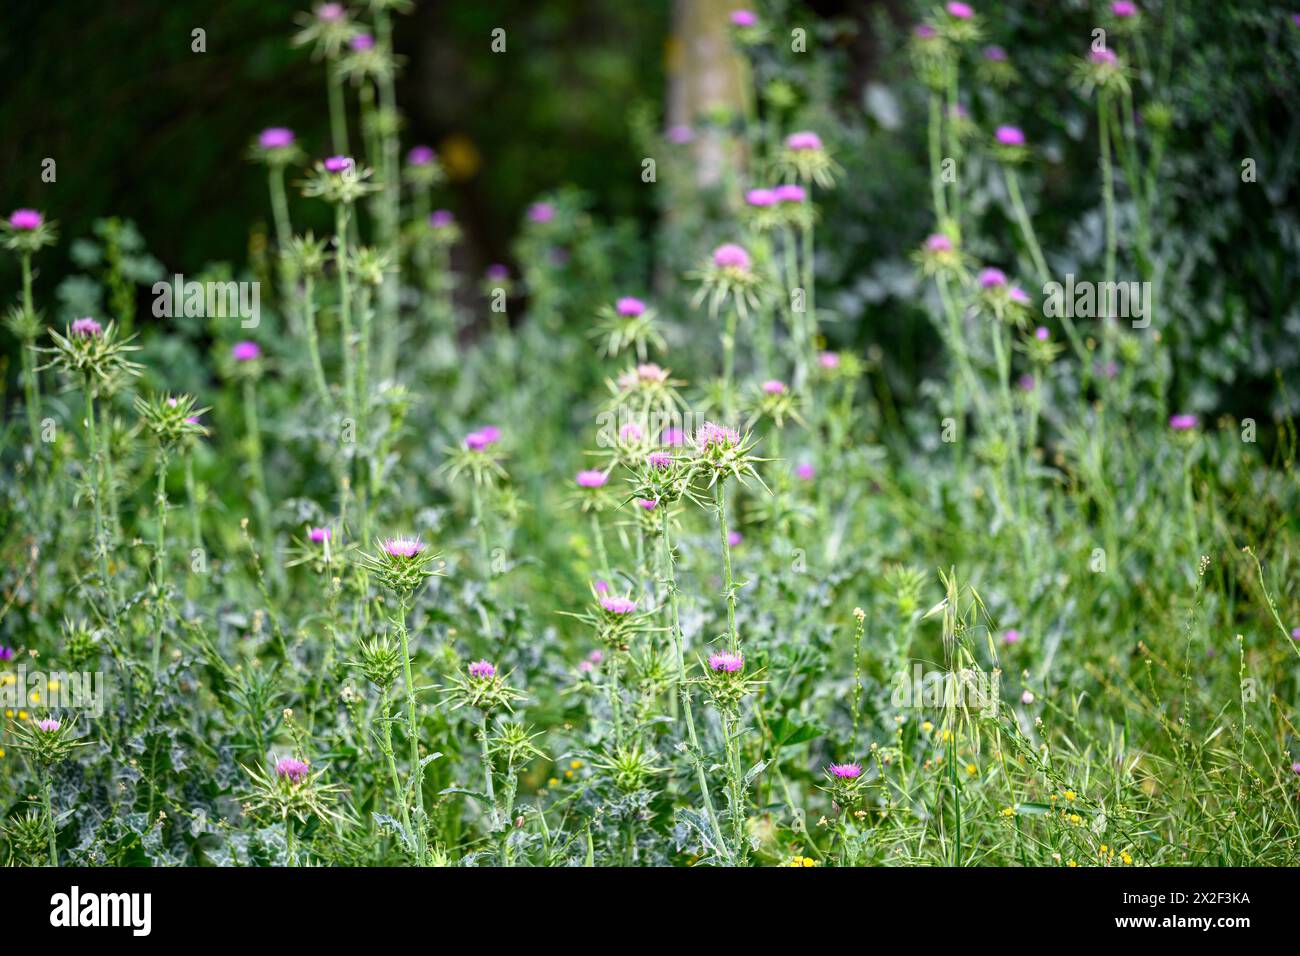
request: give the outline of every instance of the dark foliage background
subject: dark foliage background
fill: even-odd
[[[324,88],[320,66],[283,41],[301,4],[292,0],[228,0],[224,3],[63,0],[6,5],[0,35],[0,176],[8,206],[34,205],[60,221],[63,242],[39,263],[38,300],[50,303],[55,280],[71,271],[71,239],[91,235],[94,220],[116,214],[136,222],[146,247],[166,271],[195,273],[210,261],[242,262],[267,213],[263,178],[245,159],[245,143],[264,125],[291,125],[313,153],[326,142]],[[1157,58],[1160,22],[1173,23],[1168,95],[1176,121],[1162,168],[1160,236],[1178,386],[1190,409],[1266,416],[1296,406],[1299,348],[1297,170],[1300,31],[1286,10],[1263,0],[1218,4],[1148,0],[1147,56]],[[404,140],[434,144],[453,175],[443,198],[468,231],[458,266],[474,274],[487,262],[505,260],[523,207],[535,194],[568,182],[582,187],[598,217],[623,220],[644,236],[656,223],[665,198],[638,179],[646,143],[634,133],[637,116],[661,122],[672,4],[561,0],[460,3],[423,0],[397,30],[398,51],[408,59],[398,92],[409,123]],[[827,130],[848,175],[827,211],[829,228],[842,237],[820,266],[837,294],[823,299],[840,314],[830,334],[861,346],[880,345],[903,394],[914,388],[937,354],[906,253],[930,230],[924,145],[924,95],[901,51],[912,22],[934,4],[862,3],[758,4],[770,21],[800,24],[815,38],[797,70],[790,55],[760,64],[760,78],[796,83],[798,118]],[[1068,80],[1107,4],[1071,0],[1053,5],[1017,0],[977,4],[1023,78],[1011,90],[967,90],[972,117],[983,127],[1010,121],[1025,128],[1039,155],[1029,175],[1029,199],[1053,273],[1092,274],[1102,255],[1095,116]],[[1001,206],[993,170],[973,159],[967,174],[985,181],[974,199],[998,225]],[[492,54],[488,38],[496,25],[508,29],[509,54]],[[304,203],[296,215],[307,228],[325,210]],[[191,30],[206,29],[207,53],[191,53]],[[39,181],[46,156],[58,162],[56,184]],[[1241,163],[1254,158],[1259,181],[1242,183]],[[15,264],[3,262],[0,282],[16,288]],[[1139,109],[1157,90],[1134,91]]]

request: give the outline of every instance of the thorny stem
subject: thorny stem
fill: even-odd
[[[42,795],[47,825],[50,867],[58,867],[57,837],[52,806],[52,784],[49,778],[49,770],[47,769],[42,790]]]
[[[164,616],[166,582],[165,577],[165,536],[168,505],[166,493],[166,479],[168,464],[168,456],[165,449],[160,449],[157,465],[157,481],[155,499],[157,514],[154,579],[155,593],[154,597],[156,614],[152,644],[151,660],[153,676],[156,682],[159,667]]]
[[[724,578],[724,594],[727,602],[729,634],[729,651],[734,654],[738,652],[739,641],[735,615],[736,603],[735,585],[733,580],[731,554],[726,508],[726,499],[723,479],[719,479],[715,486],[715,496],[723,564]]]
[[[426,840],[423,799],[423,769],[420,765],[416,698],[413,678],[406,620],[408,608],[406,598],[401,598],[398,616],[394,622],[398,629],[402,651],[408,714],[408,735],[410,743],[412,783],[415,799],[415,835],[419,866],[424,866],[426,859]]]
[[[720,851],[727,855],[729,863],[731,854],[717,818],[710,793],[701,750],[694,721],[690,690],[685,667],[679,609],[678,594],[675,577],[675,562],[672,551],[668,506],[661,506],[663,547],[665,552],[666,583],[671,607],[671,627],[678,670],[678,689],[684,715],[690,747],[690,758],[695,765],[706,816],[712,829]]]

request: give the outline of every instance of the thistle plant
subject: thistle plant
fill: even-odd
[[[41,327],[41,318],[34,307],[32,288],[32,256],[41,249],[57,242],[57,223],[47,221],[40,212],[30,209],[16,209],[6,220],[0,220],[0,236],[6,249],[16,253],[20,261],[22,277],[22,298],[20,304],[8,313],[5,324],[22,344],[22,364],[24,395],[33,453],[40,447],[41,396],[39,375],[35,365],[35,342]]]
[[[284,757],[271,764],[243,768],[250,778],[251,784],[242,801],[244,812],[251,816],[265,815],[280,821],[285,828],[287,844],[286,859],[289,866],[298,866],[294,821],[305,826],[313,817],[325,824],[341,818],[334,806],[338,794],[344,792],[343,786],[324,782],[325,768],[312,772],[308,763],[293,757]]]
[[[119,339],[113,321],[103,326],[93,318],[85,317],[76,320],[61,334],[51,328],[50,335],[54,345],[40,350],[51,356],[50,362],[38,369],[57,368],[73,387],[80,386],[84,401],[84,431],[87,443],[88,474],[87,489],[93,508],[91,549],[98,562],[102,584],[107,598],[110,621],[117,623],[118,603],[116,586],[108,567],[112,545],[105,516],[105,504],[113,478],[107,462],[107,448],[101,447],[95,409],[95,397],[108,395],[140,373],[141,367],[127,357],[139,348]]]
[[[50,866],[58,866],[56,818],[52,803],[52,771],[54,766],[68,759],[80,748],[88,745],[88,741],[77,738],[75,734],[76,718],[62,719],[49,717],[36,721],[10,721],[10,732],[17,747],[24,752],[38,769],[41,777],[43,811],[42,818],[46,824]]]
[[[342,87],[342,78],[334,67],[343,50],[358,31],[352,22],[345,6],[340,2],[323,2],[317,4],[311,13],[300,13],[296,18],[301,28],[292,40],[295,45],[312,47],[313,59],[327,61],[325,71],[333,149],[345,154],[349,149],[345,106]]]
[[[638,362],[644,365],[647,361],[651,347],[661,352],[667,349],[667,343],[655,324],[656,312],[640,299],[632,296],[622,296],[612,305],[603,305],[597,315],[598,324],[592,334],[602,339],[602,351],[607,357],[616,358],[625,351],[634,351]]]
[[[208,430],[198,422],[198,417],[208,408],[195,408],[194,397],[186,395],[174,396],[162,394],[149,399],[137,397],[134,406],[145,428],[154,438],[157,444],[155,507],[156,511],[156,534],[154,552],[154,619],[151,673],[157,680],[162,636],[166,623],[166,609],[170,600],[167,570],[166,527],[168,504],[166,489],[167,470],[171,456],[188,438],[206,435]]]
[[[413,794],[413,806],[408,804],[407,813],[413,831],[411,835],[418,866],[427,863],[427,820],[424,808],[423,781],[425,766],[430,758],[422,759],[419,752],[420,735],[417,714],[417,690],[413,678],[407,619],[414,594],[426,583],[427,579],[441,572],[433,567],[438,556],[417,539],[408,537],[394,537],[376,542],[374,554],[363,555],[360,560],[363,566],[374,573],[381,585],[397,598],[397,607],[391,622],[399,637],[407,708],[407,732],[410,750],[409,782],[401,791],[400,798],[405,803],[408,794]]]
[[[730,419],[733,411],[735,350],[738,321],[759,307],[764,281],[761,275],[754,270],[752,259],[748,251],[735,243],[726,243],[716,248],[710,257],[693,276],[701,283],[692,303],[696,308],[707,299],[710,318],[716,322],[724,304],[730,304],[721,338],[723,353],[723,373],[724,417]]]

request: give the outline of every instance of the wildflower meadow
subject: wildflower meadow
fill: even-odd
[[[1300,857],[1300,481],[1296,471],[1299,14],[1273,4],[1146,0],[832,5],[684,0],[643,15],[670,21],[669,70],[690,96],[644,82],[643,99],[588,112],[599,80],[566,83],[557,65],[507,95],[548,105],[568,133],[500,132],[558,162],[554,174],[484,145],[470,174],[463,142],[424,144],[401,96],[430,65],[401,37],[429,9],[417,0],[352,0],[265,8],[293,99],[228,82],[246,128],[218,144],[222,180],[249,192],[204,194],[187,230],[237,212],[243,240],[219,263],[151,253],[148,205],[119,190],[108,207],[87,209],[66,178],[97,175],[73,149],[5,168],[0,279],[4,396],[0,456],[0,860],[13,867],[1292,867]],[[519,25],[534,5],[433,4],[472,23],[474,49],[436,66],[452,87],[540,57],[547,33]],[[485,257],[471,184],[547,180],[513,208],[507,242]],[[585,121],[613,127],[632,162],[591,155],[576,175]],[[194,24],[170,40],[196,63],[234,40]],[[863,38],[873,43],[868,78],[851,67]]]

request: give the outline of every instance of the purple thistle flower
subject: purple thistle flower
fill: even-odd
[[[749,206],[757,208],[763,208],[772,206],[779,202],[774,190],[765,188],[750,189],[746,194],[746,201]]]
[[[416,145],[409,150],[406,159],[407,164],[411,166],[425,166],[430,164],[435,160],[436,155],[433,149],[426,145]]]
[[[472,431],[465,436],[464,441],[465,447],[472,451],[482,451],[489,447],[493,442],[485,430],[481,430]]]
[[[291,129],[284,127],[271,127],[263,130],[259,135],[259,145],[264,149],[282,149],[292,146],[295,141],[295,134]]]
[[[1025,136],[1022,130],[1018,127],[1007,125],[997,126],[995,133],[995,138],[998,143],[1007,146],[1021,146],[1025,144]]]
[[[327,158],[323,161],[323,165],[326,171],[333,173],[341,173],[353,166],[354,161],[351,157],[343,155],[335,155]]]
[[[0,645],[0,661],[9,661],[13,659],[15,651],[9,647]]]
[[[1113,65],[1117,63],[1118,59],[1116,54],[1109,49],[1091,50],[1089,57],[1092,63],[1103,65]]]
[[[647,456],[647,463],[652,467],[658,469],[668,468],[672,465],[673,459],[670,455],[658,452],[654,452]]]
[[[501,437],[501,429],[497,426],[491,425],[481,427],[478,431],[487,441],[489,446],[498,442]]]
[[[352,50],[359,52],[363,52],[368,51],[374,48],[375,42],[374,38],[370,34],[362,33],[354,36],[349,40],[349,45]]]
[[[608,593],[609,587],[608,583],[602,579],[596,579],[593,584],[594,589],[596,593],[601,594]]]
[[[659,502],[655,499],[637,499],[638,505],[647,511],[654,511]]]
[[[1291,634],[1291,638],[1295,641],[1300,642],[1300,627],[1292,628]],[[12,651],[10,651],[10,657],[12,657]]]
[[[600,605],[607,613],[621,616],[633,613],[636,609],[636,601],[627,597],[611,596],[600,599]]]
[[[417,538],[398,537],[387,539],[382,546],[384,550],[389,556],[409,559],[414,557],[424,549],[423,543]]]
[[[316,11],[316,15],[319,20],[329,22],[334,22],[342,19],[345,13],[344,7],[341,3],[333,2],[328,2],[317,7]]]
[[[1023,305],[1028,305],[1031,301],[1029,295],[1024,289],[1017,285],[1012,285],[1008,290],[1008,298],[1015,303]]]
[[[953,245],[951,238],[945,234],[939,233],[934,233],[927,237],[924,244],[925,251],[932,253],[944,253],[952,251]]]
[[[1175,414],[1169,418],[1169,424],[1170,428],[1176,431],[1187,431],[1197,427],[1199,419],[1195,414],[1183,413],[1185,414]]]
[[[678,124],[669,128],[666,133],[667,140],[675,145],[684,145],[690,143],[694,137],[694,133],[689,125],[682,124]]]
[[[743,542],[744,538],[743,534],[738,531],[731,531],[728,535],[728,547],[738,547]]]
[[[617,298],[615,306],[617,313],[622,316],[629,317],[634,317],[642,315],[646,311],[646,306],[644,302],[638,298],[629,296]]]
[[[77,318],[72,324],[70,329],[72,336],[85,337],[96,337],[102,334],[102,326],[94,319],[89,317]]]
[[[1138,11],[1137,5],[1129,0],[1116,0],[1111,5],[1111,11],[1114,16],[1121,18],[1129,18],[1137,15]]]
[[[786,385],[782,382],[778,380],[768,380],[763,383],[761,387],[763,392],[767,394],[777,395],[785,393],[787,389]]]
[[[712,654],[708,657],[708,664],[711,670],[717,672],[734,673],[741,670],[744,664],[743,657],[740,653],[721,652]]]
[[[686,439],[686,435],[682,429],[674,428],[667,428],[661,433],[660,440],[665,447],[681,447],[685,445]]]
[[[1036,386],[1036,381],[1033,375],[1029,373],[1024,373],[1018,379],[1018,387],[1023,391],[1028,392],[1033,391]]]
[[[471,676],[478,679],[490,679],[496,675],[496,669],[493,664],[485,660],[481,660],[472,662],[468,665],[468,671]]]
[[[821,150],[823,145],[819,135],[811,131],[801,131],[790,134],[786,139],[785,144],[786,148],[793,151],[802,151]]]
[[[239,362],[253,361],[261,357],[262,353],[261,348],[256,342],[247,340],[238,342],[232,347],[231,354],[233,359]]]
[[[984,48],[983,55],[986,60],[994,62],[1004,62],[1007,58],[1006,50],[1002,47],[997,45],[991,45]]]
[[[832,764],[827,767],[828,773],[833,777],[844,780],[850,780],[859,778],[863,771],[861,765],[855,762],[854,763],[836,764]]]
[[[193,425],[200,425],[200,416],[196,415],[194,416],[190,416],[186,418],[186,422]]]
[[[555,218],[555,207],[550,202],[537,202],[530,206],[528,212],[528,219],[535,223],[549,223]]]
[[[758,21],[757,15],[752,10],[734,10],[730,15],[730,21],[733,26],[740,28],[754,27]]]
[[[694,442],[697,447],[704,448],[712,446],[721,446],[738,444],[741,440],[738,431],[710,422],[706,422],[697,428],[694,437]]]
[[[40,721],[37,724],[38,729],[45,733],[53,733],[58,731],[61,727],[60,721],[48,718]]]
[[[436,229],[450,227],[455,223],[454,216],[449,210],[440,209],[432,212],[429,217],[429,222],[430,226]]]
[[[716,248],[712,255],[713,264],[719,268],[727,268],[748,271],[751,264],[750,256],[745,249],[735,243],[727,243]]]
[[[804,187],[796,184],[784,184],[774,188],[773,192],[777,200],[781,202],[801,202],[806,199],[807,193]]]
[[[486,277],[491,281],[503,281],[509,278],[509,269],[503,264],[495,263],[488,266],[486,272]]]
[[[1039,341],[1048,341],[1050,337],[1049,330],[1044,326],[1040,326],[1035,329],[1035,338]]]
[[[1007,281],[1004,273],[1000,270],[995,268],[990,267],[981,270],[978,276],[979,285],[983,288],[987,289],[1005,286]]]
[[[603,652],[599,649],[594,649],[589,652],[587,659],[594,664],[598,664],[602,662],[604,658]]]
[[[43,222],[43,215],[38,211],[26,208],[20,208],[11,213],[8,222],[11,227],[18,230],[30,231],[39,228]]]
[[[310,527],[308,531],[308,537],[311,542],[316,543],[324,543],[331,540],[332,534],[330,529],[325,527]]]
[[[840,364],[840,358],[837,352],[830,351],[826,351],[819,354],[819,364],[824,369],[830,370],[837,369]]]
[[[583,673],[590,673],[594,671],[595,665],[590,661],[584,660],[578,663],[578,669]]]
[[[918,39],[925,40],[933,39],[937,36],[937,32],[933,26],[929,24],[923,23],[917,25],[914,29],[914,34]]]
[[[583,488],[592,489],[600,488],[606,484],[608,477],[604,472],[597,470],[584,470],[577,473],[575,480],[578,485]]]
[[[1021,639],[1021,633],[1015,629],[1009,629],[1003,633],[1003,642],[1008,645],[1012,645],[1018,643]]]
[[[306,777],[309,767],[307,763],[292,757],[286,757],[279,760],[275,766],[275,773],[281,780],[287,780],[292,784],[297,785]]]
[[[630,444],[639,442],[643,438],[643,433],[640,427],[634,423],[628,423],[621,427],[618,434],[619,441]]]
[[[795,470],[796,476],[800,479],[806,481],[810,481],[814,479],[816,475],[816,470],[813,464],[805,462],[798,464]]]
[[[949,15],[957,19],[971,19],[974,15],[974,11],[972,7],[963,2],[949,2],[945,8]]]

